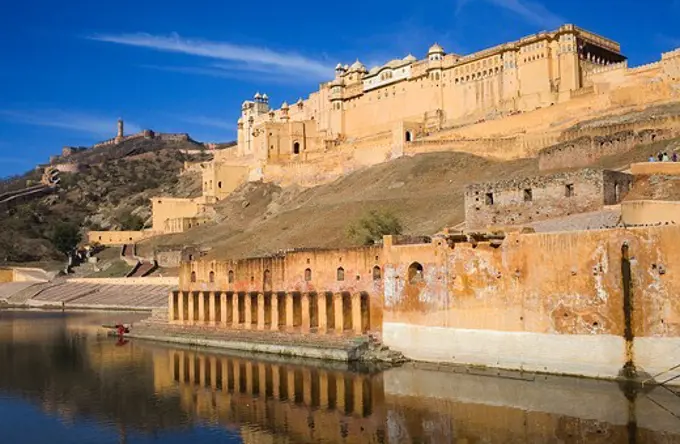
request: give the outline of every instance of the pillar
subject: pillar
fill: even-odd
[[[273,391],[272,389],[274,399],[280,399],[280,367],[277,365],[273,365],[271,366],[272,372],[272,377]]]
[[[278,330],[279,326],[278,293],[271,293],[271,330]]]
[[[311,326],[310,315],[310,299],[309,293],[301,293],[301,308],[302,312],[301,319],[301,329],[305,332],[309,332]]]
[[[240,326],[239,321],[239,294],[235,292],[233,293],[232,294],[232,324],[234,328],[238,328]]]
[[[333,296],[334,309],[335,319],[335,331],[338,333],[342,333],[344,328],[343,299],[342,293],[334,293]]]
[[[361,293],[352,293],[351,303],[352,329],[355,334],[362,334],[362,324],[361,301]]]
[[[199,377],[198,379],[200,387],[205,387],[206,385],[206,380],[205,376],[206,372],[206,358],[201,356],[198,356],[199,362]]]
[[[325,333],[327,330],[328,321],[327,318],[326,295],[325,293],[317,293],[318,327],[318,333]]]
[[[245,328],[247,329],[251,329],[252,327],[252,318],[251,295],[250,293],[246,293],[244,298],[245,306]]]
[[[290,368],[289,368],[286,375],[287,379],[287,388],[288,392],[287,394],[287,398],[292,404],[295,400],[295,373],[294,369]]]
[[[238,360],[234,359],[233,361],[232,359],[233,369],[234,389],[234,393],[240,393],[240,376],[241,378],[240,371],[240,364]]]
[[[303,379],[302,377],[303,385],[302,389],[303,393],[303,401],[305,406],[310,407],[312,406],[312,395],[311,391],[312,385],[312,376],[310,368],[306,368],[302,370],[303,374]]]
[[[179,383],[182,384],[184,383],[186,375],[185,374],[185,353],[184,351],[180,351],[179,353],[178,351],[180,365],[179,366]]]
[[[216,358],[211,356],[209,359],[210,361],[210,371],[211,379],[210,377],[211,387],[214,390],[218,389],[217,388],[217,362]]]
[[[188,354],[189,366],[189,384],[193,386],[196,382],[195,367],[195,356],[192,352],[192,354]]]
[[[223,327],[227,327],[227,299],[228,295],[226,293],[222,292],[220,296],[220,304],[221,320],[221,324]]]
[[[252,361],[248,361],[247,360],[245,368],[246,372],[245,378],[246,376],[246,393],[250,395],[254,395],[253,390],[253,365]]]
[[[257,300],[257,330],[264,330],[265,326],[265,302],[263,293],[258,293]]]
[[[329,396],[328,389],[329,391],[328,377],[328,373],[323,370],[319,370],[319,400],[320,408],[324,409],[328,408],[328,402]]]
[[[266,399],[267,388],[266,371],[267,364],[261,362],[258,366],[259,378],[259,394],[262,399]]]
[[[175,312],[176,308],[174,302],[174,292],[170,290],[168,298],[168,323],[174,323],[175,316]]]
[[[361,416],[363,415],[363,409],[364,393],[363,395],[364,386],[362,376],[354,375],[353,380],[353,389],[354,393],[353,400],[353,411],[356,415]]]
[[[185,319],[184,312],[185,314],[184,308],[186,301],[185,294],[183,291],[179,291],[178,294],[178,304],[177,302],[179,312],[178,315],[178,320],[180,324],[182,324],[186,321]]]
[[[332,374],[336,381],[336,396],[337,410],[341,412],[345,411],[345,385],[344,376],[341,374]]]
[[[285,293],[285,304],[286,310],[285,308],[286,314],[285,312],[286,320],[285,325],[288,330],[294,326],[293,300],[293,293]]]
[[[194,311],[195,303],[194,305],[195,297],[195,293],[193,292],[189,292],[188,297],[188,324],[193,325],[195,317],[194,316]]]
[[[210,292],[209,295],[209,323],[212,325],[216,325],[217,318],[216,315],[216,296],[215,292]]]
[[[198,322],[202,324],[206,322],[205,315],[205,292],[199,292],[198,295]]]

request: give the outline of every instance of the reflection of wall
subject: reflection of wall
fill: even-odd
[[[0,268],[0,283],[4,283],[13,282],[14,280],[14,270],[12,269],[6,269]]]

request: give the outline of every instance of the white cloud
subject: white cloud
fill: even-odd
[[[496,6],[512,12],[521,17],[527,22],[541,27],[547,30],[556,28],[565,23],[564,19],[558,15],[548,10],[543,4],[528,0],[476,0],[478,1],[485,1]],[[458,0],[457,10],[459,13],[463,6],[475,0]]]
[[[279,52],[264,48],[224,42],[219,42],[196,39],[188,39],[175,34],[168,36],[153,35],[144,33],[114,35],[110,34],[100,34],[89,37],[94,40],[131,46],[147,48],[159,51],[179,53],[237,63],[229,66],[230,70],[246,72],[273,73],[285,73],[309,79],[324,79],[332,75],[333,67],[319,61],[291,52]]]
[[[180,116],[179,119],[187,123],[194,124],[202,126],[207,127],[217,128],[227,130],[231,133],[233,133],[236,127],[236,122],[231,122],[226,119],[221,119],[212,117],[202,116]]]
[[[56,109],[52,110],[30,110],[30,111],[6,109],[0,109],[0,119],[21,124],[45,127],[51,127],[65,129],[76,132],[94,135],[102,137],[111,137],[115,136],[117,129],[117,118],[98,116],[79,112],[75,112]],[[134,133],[140,131],[140,127],[133,123],[126,121],[125,124],[126,133]]]
[[[292,84],[307,83],[309,79],[294,73],[280,72],[275,72],[259,67],[250,71],[242,71],[243,67],[218,64],[210,64],[212,65],[202,67],[196,66],[178,66],[156,65],[141,65],[141,67],[149,69],[154,69],[163,71],[206,76],[219,78],[232,79],[260,84],[262,83],[275,84]]]

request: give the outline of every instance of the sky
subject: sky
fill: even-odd
[[[660,53],[680,46],[680,0],[567,0],[430,0],[426,1],[378,0],[356,2],[315,0],[239,2],[224,0],[182,1],[162,0],[63,0],[6,0],[0,14],[0,177],[21,173],[59,153],[63,146],[86,146],[115,136],[117,118],[124,118],[127,134],[146,128],[161,132],[186,132],[201,142],[234,141],[241,103],[259,92],[268,94],[275,108],[284,101],[293,102],[317,89],[320,82],[332,80],[336,63],[352,64],[357,58],[369,68],[410,53],[423,59],[429,46],[437,41],[448,52],[466,54],[570,22],[619,42],[632,67],[660,59]]]

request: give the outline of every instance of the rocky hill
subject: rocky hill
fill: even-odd
[[[180,197],[194,197],[201,194],[200,178],[197,174],[179,175],[185,160],[206,160],[210,158],[208,153],[191,156],[182,153],[180,149],[195,149],[198,145],[192,143],[182,144],[140,140],[120,146],[108,153],[79,153],[79,162],[87,159],[83,169],[76,173],[62,173],[58,193],[20,205],[9,211],[0,213],[0,263],[46,261],[63,258],[54,245],[54,234],[58,226],[68,225],[78,227],[82,234],[91,229],[137,229],[148,223],[150,216],[150,197],[157,195],[168,195]],[[10,190],[25,187],[27,180],[35,180],[40,176],[33,171],[22,176],[0,181],[0,190]]]

